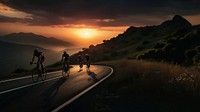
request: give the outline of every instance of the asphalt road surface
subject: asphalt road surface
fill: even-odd
[[[70,76],[67,78],[62,77],[61,71],[52,72],[47,74],[47,79],[43,82],[40,78],[38,82],[34,83],[33,82],[31,76],[32,75],[28,76],[9,80],[0,81],[0,112],[37,112],[56,111],[63,107],[64,106],[66,106],[66,104],[71,102],[92,88],[92,86],[96,85],[99,83],[109,75],[112,73],[112,69],[109,67],[103,66],[91,65],[90,70],[91,72],[89,76],[86,71],[85,66],[83,67],[83,71],[79,72],[79,68],[76,64],[70,70]]]

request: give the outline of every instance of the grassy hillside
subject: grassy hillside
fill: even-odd
[[[114,68],[115,71],[113,76],[109,79],[110,81],[110,85],[109,85],[111,88],[116,87],[115,89],[122,89],[122,92],[125,92],[125,90],[133,90],[133,92],[144,93],[153,93],[158,94],[162,93],[164,95],[185,95],[200,96],[200,77],[199,72],[200,74],[200,68],[196,67],[182,67],[178,65],[174,65],[165,63],[157,62],[145,61],[131,60],[125,59],[123,60],[114,61],[102,62],[97,63],[99,64],[108,65]]]
[[[105,112],[134,112],[132,111],[141,112],[191,112],[198,111],[199,109],[200,89],[200,79],[199,72],[197,68],[187,68],[176,65],[147,61],[130,60],[124,59],[125,60],[111,61],[100,62],[97,64],[108,65],[114,68],[114,73],[102,84],[98,86],[90,92],[82,97],[76,102],[65,109],[70,112],[76,111]],[[83,102],[87,101],[87,103]]]
[[[126,30],[123,34],[119,34],[118,36],[113,38],[109,40],[104,40],[102,44],[95,45],[91,45],[86,49],[82,52],[84,53],[88,52],[91,56],[93,61],[97,62],[100,61],[111,60],[115,60],[123,58],[140,59],[152,60],[163,61],[171,63],[184,65],[189,66],[198,64],[200,57],[199,53],[200,51],[200,26],[193,26],[185,19],[180,16],[175,15],[172,20],[168,20],[157,26],[136,27],[132,26]],[[77,58],[77,54],[73,56]]]
[[[62,111],[66,111],[73,112],[77,111],[96,112],[148,112],[192,112],[199,111],[200,89],[200,68],[192,65],[198,65],[200,58],[200,25],[193,26],[185,19],[180,16],[175,15],[172,20],[168,20],[157,26],[135,27],[132,26],[123,33],[109,40],[103,40],[103,43],[95,46],[91,45],[82,51],[83,54],[88,53],[90,54],[92,62],[96,62],[96,64],[112,66],[115,72],[103,83],[64,109]],[[75,62],[75,61],[79,54],[76,54],[71,57],[71,63]],[[52,65],[52,67],[57,67],[59,63]]]

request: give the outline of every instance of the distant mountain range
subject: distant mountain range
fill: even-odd
[[[172,19],[173,20],[168,20],[156,26],[135,27],[133,26],[129,27],[123,34],[119,34],[118,36],[113,38],[109,40],[103,40],[103,43],[95,46],[90,44],[90,47],[82,52],[83,54],[87,52],[91,55],[92,61],[96,62],[98,61],[115,60],[123,58],[135,59],[150,60],[165,61],[163,62],[175,63],[187,66],[192,65],[197,65],[200,61],[200,25],[192,26],[190,22],[189,22],[184,18],[176,14]],[[78,54],[76,54],[72,57],[76,58]]]
[[[32,58],[34,49],[37,48],[45,55],[45,65],[48,65],[54,63],[61,58],[62,52],[64,51],[55,51],[54,48],[62,47],[64,49],[68,49],[75,48],[72,50],[67,50],[70,54],[75,52],[75,49],[77,49],[72,43],[61,40],[55,39],[57,38],[49,38],[31,33],[11,33],[13,34],[3,35],[5,36],[0,36],[0,52],[1,50],[0,57],[0,66],[1,64],[0,71],[0,77],[6,76],[12,72],[17,69],[30,69],[34,67],[35,65],[34,66],[30,66],[30,62]]]
[[[27,45],[18,44],[7,42],[0,41],[0,52],[1,50],[0,61],[1,66],[0,69],[0,77],[4,75],[8,75],[11,71],[15,71],[14,70],[19,68],[22,69],[30,69],[34,67],[35,66],[30,66],[30,62],[32,58],[33,54],[33,50],[36,48],[40,48],[38,49],[43,52],[44,56],[46,57],[45,60],[45,65],[48,65],[53,63],[59,59],[60,59],[61,55],[61,53],[50,50],[45,49],[37,46]]]
[[[31,45],[37,46],[48,49],[52,49],[51,50],[55,48],[61,47],[65,48],[70,47],[76,46],[75,45],[69,42],[68,42],[54,38],[54,37],[49,38],[39,35],[38,35],[31,33],[25,33],[19,32],[21,33],[12,33],[7,35],[1,36],[0,37],[0,41],[9,42],[18,44]]]

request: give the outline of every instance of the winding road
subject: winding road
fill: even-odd
[[[55,112],[58,111],[72,102],[91,89],[100,83],[112,74],[113,70],[112,68],[106,66],[92,65],[91,65],[90,69],[92,74],[88,75],[84,67],[83,71],[79,72],[79,68],[77,65],[73,65],[73,68],[71,68],[71,72],[69,77],[67,78],[63,78],[61,74],[61,71],[51,72],[47,74],[47,78],[45,81],[41,81],[41,79],[36,83],[32,82],[31,76],[22,77],[13,79],[0,81],[0,112],[38,112],[51,111]]]

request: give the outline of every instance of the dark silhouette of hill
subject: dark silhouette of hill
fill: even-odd
[[[37,46],[27,45],[18,44],[7,42],[0,41],[0,52],[1,50],[0,61],[1,66],[0,69],[0,77],[4,76],[2,75],[7,75],[14,70],[19,69],[17,68],[24,69],[30,69],[34,67],[35,65],[34,66],[30,66],[30,62],[32,58],[33,54],[33,50],[36,48],[40,48],[38,49],[43,52],[44,56],[46,57],[45,60],[45,65],[48,65],[54,63],[59,59],[60,59],[61,53],[50,50],[45,49]]]
[[[1,36],[0,35],[0,40],[2,41],[15,43],[20,44],[30,45],[39,46],[44,48],[49,49],[56,47],[71,47],[75,45],[73,44],[72,43],[57,39],[53,37],[49,38],[39,35],[38,35],[31,33],[25,33],[19,32],[21,33],[12,33],[7,35]]]
[[[175,15],[172,20],[168,20],[156,26],[135,27],[133,26],[129,27],[123,34],[119,34],[118,36],[113,38],[109,40],[103,40],[103,43],[95,46],[90,44],[89,48],[85,49],[82,53],[88,52],[91,56],[93,61],[97,62],[98,61],[115,60],[123,58],[138,59],[144,59],[151,60],[164,61],[172,63],[177,63],[183,65],[190,65],[197,64],[200,58],[200,25],[193,26],[185,19],[179,15]],[[74,60],[77,56],[77,54],[74,54]]]

